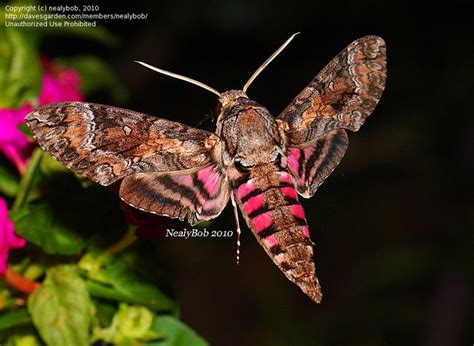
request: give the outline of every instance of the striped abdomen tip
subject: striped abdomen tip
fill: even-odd
[[[322,299],[322,295],[321,288],[317,279],[313,277],[314,278],[309,278],[307,279],[309,280],[298,283],[299,282],[296,283],[307,296],[312,300],[317,303],[321,303]]]

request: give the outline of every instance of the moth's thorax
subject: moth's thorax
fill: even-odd
[[[223,139],[225,146],[225,150],[223,154],[224,162],[227,166],[234,163],[243,167],[252,167],[263,164],[275,162],[282,151],[281,146],[282,140],[281,140],[276,121],[267,109],[254,101],[249,99],[242,91],[230,90],[221,96],[221,107],[218,118],[216,134]]]

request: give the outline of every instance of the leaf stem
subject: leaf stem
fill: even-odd
[[[6,271],[2,277],[3,281],[10,286],[21,292],[29,295],[35,291],[35,290],[41,286],[41,284],[37,282],[30,280],[26,278],[20,274],[15,272],[8,267]]]
[[[19,185],[17,195],[12,207],[12,210],[17,210],[22,208],[25,204],[30,190],[33,183],[33,179],[36,172],[38,168],[42,158],[43,152],[40,148],[36,148],[33,152],[28,166],[25,173],[22,178]]]
[[[135,242],[137,238],[135,234],[136,228],[136,226],[129,226],[129,227],[125,235],[123,236],[116,242],[107,248],[105,252],[109,255],[113,256],[114,255],[124,250]]]

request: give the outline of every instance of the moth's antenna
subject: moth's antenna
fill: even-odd
[[[246,83],[243,88],[242,91],[245,93],[251,84],[256,78],[276,56],[280,54],[293,39],[296,35],[300,33],[301,32],[298,32],[294,34],[283,43],[266,61],[258,68]]]
[[[215,94],[220,97],[221,97],[221,93],[216,90],[213,88],[203,83],[188,77],[178,74],[174,73],[155,67],[143,62],[139,61],[133,61],[144,66],[152,70],[157,72],[174,78],[179,79],[198,86],[207,90]]]

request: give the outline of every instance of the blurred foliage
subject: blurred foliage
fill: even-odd
[[[37,35],[27,35],[17,28],[5,27],[0,27],[0,91],[0,107],[5,108],[16,108],[22,105],[26,101],[34,102],[39,93],[41,73],[40,68],[37,47],[38,40]]]
[[[114,71],[101,59],[92,55],[83,55],[81,56],[75,56],[71,58],[63,58],[54,60],[60,65],[70,67],[71,67],[78,71],[82,78],[81,89],[84,94],[89,95],[103,91],[107,91],[113,103],[117,103],[124,102],[127,98],[127,93],[125,89],[119,81]]]
[[[0,193],[3,195],[10,197],[14,197],[16,194],[18,190],[18,181],[14,174],[7,169],[6,167],[0,166]]]

